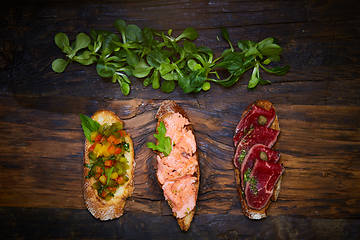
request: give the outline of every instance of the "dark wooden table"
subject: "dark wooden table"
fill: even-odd
[[[60,0],[22,3],[11,2],[12,6],[0,8],[0,37],[0,203],[1,235],[3,239],[17,238],[50,239],[56,238],[119,239],[275,239],[360,239],[360,229],[360,26],[358,2],[328,1],[185,1],[68,1]],[[273,84],[247,90],[248,73],[234,86],[228,89],[213,85],[210,91],[194,95],[184,94],[179,88],[169,95],[143,86],[141,81],[133,79],[133,87],[129,96],[123,97],[118,86],[98,77],[94,66],[86,67],[73,64],[62,74],[55,74],[50,68],[52,60],[63,55],[53,42],[54,35],[62,30],[73,39],[77,32],[89,32],[91,28],[113,30],[112,24],[119,17],[130,23],[165,31],[171,27],[177,33],[190,25],[199,31],[198,44],[211,47],[218,56],[227,45],[216,40],[220,27],[228,27],[232,40],[249,39],[257,41],[269,36],[275,37],[284,48],[283,61],[291,66],[291,71],[282,78],[264,74]],[[136,165],[134,194],[127,202],[125,214],[120,219],[104,222],[94,219],[85,208],[81,190],[82,176],[83,138],[78,113],[91,114],[99,108],[112,109],[123,119],[135,142]],[[276,147],[281,151],[282,160],[286,168],[279,200],[271,205],[268,218],[260,221],[251,221],[243,216],[236,189],[231,159],[233,154],[232,137],[234,129],[245,107],[252,102],[263,97],[276,105],[282,131]],[[187,111],[194,125],[200,156],[201,182],[196,214],[189,232],[181,233],[154,177],[154,154],[145,147],[145,142],[151,139],[155,128],[154,113],[163,99],[174,99]]]

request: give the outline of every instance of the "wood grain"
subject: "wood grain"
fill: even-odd
[[[0,209],[3,235],[9,238],[118,238],[139,239],[147,237],[161,239],[170,234],[176,239],[191,238],[228,239],[258,238],[303,239],[311,238],[348,239],[359,239],[360,199],[360,70],[359,66],[360,56],[360,21],[356,1],[206,1],[200,0],[142,1],[47,1],[37,0],[20,5],[15,1],[0,10],[0,141]],[[251,73],[247,73],[232,87],[227,89],[213,84],[210,91],[197,94],[184,94],[178,87],[171,95],[143,86],[141,80],[133,79],[130,96],[123,96],[118,86],[98,76],[94,66],[70,65],[62,75],[51,71],[51,61],[63,55],[53,42],[54,34],[65,31],[73,40],[77,32],[89,32],[91,28],[115,31],[112,24],[119,17],[130,23],[165,31],[171,27],[176,34],[190,25],[200,32],[197,44],[211,47],[217,57],[227,47],[225,42],[216,40],[222,26],[227,27],[233,43],[245,39],[257,41],[270,36],[275,37],[284,49],[282,62],[291,65],[291,71],[282,78],[263,73],[264,78],[272,81],[271,85],[257,87],[254,91],[246,88]],[[83,136],[78,113],[90,114],[101,108],[112,110],[122,118],[134,141],[136,162],[134,194],[125,207],[126,214],[118,221],[103,223],[94,220],[84,207],[81,190]],[[232,162],[233,150],[232,137],[236,125],[246,105],[258,99],[267,99],[275,104],[282,131],[275,148],[279,150],[286,169],[279,198],[269,209],[269,218],[260,222],[249,221],[243,215],[236,191]],[[156,123],[154,116],[161,100],[173,99],[185,109],[193,123],[198,146],[201,173],[200,186],[196,215],[188,235],[181,235],[155,178],[155,155],[144,145],[152,139]],[[40,231],[44,225],[50,227],[45,231]]]

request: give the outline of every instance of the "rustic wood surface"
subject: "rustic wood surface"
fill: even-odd
[[[357,1],[201,1],[172,0],[168,1],[60,1],[33,1],[2,8],[0,18],[0,156],[0,203],[1,235],[10,238],[24,238],[45,239],[53,238],[188,239],[242,239],[246,238],[285,239],[360,239],[360,44],[360,21]],[[191,25],[199,31],[198,44],[210,46],[218,56],[227,44],[216,40],[220,27],[228,27],[232,40],[249,39],[257,41],[269,36],[275,37],[284,48],[283,61],[291,66],[291,71],[283,77],[263,75],[273,83],[268,86],[260,86],[251,91],[247,89],[248,73],[234,86],[228,89],[213,85],[210,91],[197,94],[185,94],[178,88],[170,94],[143,87],[141,81],[134,79],[130,96],[124,97],[117,86],[98,77],[94,66],[85,67],[73,63],[63,74],[55,74],[50,68],[52,60],[63,55],[53,42],[54,35],[62,30],[73,39],[77,32],[89,32],[91,28],[113,30],[112,23],[119,17],[128,22],[161,30],[173,28],[176,33]],[[84,139],[78,114],[82,113],[90,115],[100,108],[111,109],[125,121],[125,126],[134,138],[136,163],[134,195],[127,202],[125,216],[113,221],[99,222],[85,209],[81,191],[83,146]],[[275,104],[282,132],[275,148],[279,149],[286,171],[278,201],[270,206],[268,219],[252,222],[243,216],[235,185],[234,173],[231,159],[233,154],[232,136],[237,122],[247,105],[260,98],[268,99]],[[181,233],[157,183],[154,173],[155,156],[144,143],[152,139],[156,123],[153,115],[163,99],[175,99],[187,112],[194,126],[199,153],[201,180],[196,215],[188,233]]]

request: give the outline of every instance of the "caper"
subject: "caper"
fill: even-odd
[[[268,159],[268,158],[267,154],[263,151],[261,151],[260,154],[260,159],[264,161],[267,161]]]
[[[261,125],[265,125],[267,122],[267,118],[265,116],[261,115],[258,117],[258,123]]]

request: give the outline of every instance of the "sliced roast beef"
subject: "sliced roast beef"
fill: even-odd
[[[239,161],[240,160],[244,158],[247,154],[250,148],[256,144],[261,144],[267,146],[269,149],[273,146],[276,141],[279,134],[279,131],[274,129],[262,126],[259,126],[255,128],[251,128],[248,132],[241,140],[237,146],[234,157],[234,163],[235,167],[240,168]]]
[[[254,209],[259,210],[265,207],[269,201],[274,191],[274,187],[282,174],[284,169],[280,163],[275,163],[263,161],[261,160],[257,160],[254,165],[253,169],[246,183],[245,192],[246,200],[249,207]]]
[[[245,157],[243,158],[240,169],[241,175],[240,174],[242,188],[244,189],[245,186],[244,181],[244,175],[246,172],[249,176],[254,165],[257,160],[266,161],[270,162],[275,163],[279,160],[280,156],[280,153],[264,145],[260,144],[257,144],[252,147],[249,150]]]
[[[258,106],[254,104],[253,104],[251,108],[245,116],[241,119],[236,128],[235,133],[233,139],[235,148],[239,142],[247,133],[251,128],[255,128],[259,126],[269,127],[272,123],[276,116],[275,111],[273,107],[272,106],[270,110],[267,110]]]

